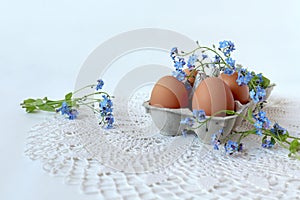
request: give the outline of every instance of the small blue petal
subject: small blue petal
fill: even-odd
[[[209,57],[207,56],[209,55],[204,54],[202,54],[202,58],[203,60]]]
[[[272,148],[274,145],[271,140],[269,140],[265,139],[262,143],[262,147],[265,148]]]
[[[228,140],[226,144],[224,146],[226,153],[232,154],[238,151],[239,149],[239,144],[238,146],[237,142],[234,142],[230,140]]]
[[[180,123],[183,124],[187,125],[191,127],[195,124],[195,119],[188,117],[186,118],[181,120]]]
[[[195,66],[195,62],[197,61],[198,57],[198,55],[192,54],[189,58],[187,64],[188,67],[190,68]]]
[[[225,59],[225,62],[232,67],[236,66],[235,65],[235,60],[234,60],[230,57],[229,57]]]
[[[70,109],[67,103],[65,102],[63,102],[60,108],[55,111],[60,112],[61,112],[62,115],[67,114],[70,112]]]
[[[225,48],[228,46],[228,41],[224,40],[225,41],[220,41],[219,44],[219,48],[222,48],[220,49]]]
[[[101,90],[104,84],[104,81],[101,79],[100,79],[97,81],[98,83],[96,87],[96,90]]]
[[[254,102],[257,103],[264,100],[266,95],[266,93],[265,89],[260,87],[261,86],[257,86],[255,89],[257,90],[255,91],[256,90],[251,90],[250,93],[251,100],[252,98]]]
[[[178,60],[174,61],[174,66],[176,70],[181,70],[184,66],[186,64],[184,60],[184,58],[178,58]]]
[[[214,144],[214,148],[215,150],[219,150],[219,146],[216,144]]]
[[[234,70],[233,70],[229,68],[225,68],[224,73],[224,74],[231,75],[234,73]]]
[[[187,76],[185,72],[181,70],[177,70],[172,72],[172,76],[173,76],[178,80],[181,82],[185,80],[186,76]]]
[[[72,120],[77,118],[78,112],[76,109],[71,109],[68,114],[69,119]]]
[[[280,135],[285,135],[287,132],[287,130],[279,125],[280,124],[276,123],[274,124],[272,129],[270,129],[271,132],[277,136]]]
[[[220,63],[221,61],[221,59],[219,55],[215,55],[214,60],[215,58],[214,63]]]
[[[185,138],[187,135],[187,130],[185,129],[182,130],[182,134]]]
[[[200,122],[205,120],[206,119],[206,115],[205,111],[201,109],[202,110],[198,110],[194,109],[193,111],[193,115],[199,122],[200,120]]]
[[[246,69],[241,68],[238,72],[238,79],[235,81],[239,84],[237,85],[246,85],[251,81],[252,77],[253,77],[251,73],[246,71]]]
[[[235,50],[235,48],[234,43],[230,41],[225,40],[220,42],[219,43],[219,49],[223,51],[223,52],[226,57],[230,56],[230,53]]]
[[[178,54],[178,50],[177,47],[173,47],[170,52],[170,57],[174,60],[177,54]]]

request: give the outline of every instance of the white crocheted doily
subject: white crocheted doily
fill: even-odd
[[[213,150],[211,145],[203,145],[195,135],[171,137],[160,135],[142,106],[142,102],[149,99],[146,93],[136,93],[130,100],[128,104],[119,99],[115,99],[115,108],[116,128],[108,130],[99,127],[97,119],[94,114],[81,110],[79,118],[75,120],[69,120],[59,115],[32,128],[27,141],[27,148],[25,152],[32,160],[39,160],[42,164],[44,170],[53,175],[64,177],[66,184],[78,184],[83,192],[95,194],[104,199],[219,199],[270,199],[274,198],[295,199],[300,198],[300,161],[289,158],[287,150],[277,146],[272,149],[261,149],[261,138],[257,136],[244,139],[245,152],[231,156],[225,154],[223,150],[217,151]],[[278,122],[289,130],[290,134],[299,136],[300,120],[298,116],[300,106],[295,103],[285,99],[272,97],[269,101],[266,111],[270,120]]]

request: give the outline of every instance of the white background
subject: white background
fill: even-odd
[[[183,34],[204,44],[209,45],[223,39],[229,39],[235,42],[237,50],[234,56],[238,62],[256,71],[262,72],[278,85],[273,93],[290,97],[300,97],[299,91],[300,81],[299,73],[300,21],[300,1],[294,0],[285,1],[267,0],[241,1],[237,0],[219,1],[128,1],[104,1],[88,0],[84,1],[58,0],[47,1],[39,0],[30,0],[26,1],[16,0],[5,1],[0,0],[0,88],[1,94],[0,101],[1,111],[0,120],[1,124],[0,153],[0,199],[6,200],[31,199],[46,199],[94,199],[98,197],[80,194],[78,186],[64,185],[62,179],[51,177],[43,172],[39,163],[31,161],[23,154],[27,131],[33,126],[49,116],[48,114],[32,115],[25,113],[18,105],[24,98],[48,96],[52,98],[59,98],[67,92],[73,89],[80,67],[89,54],[100,44],[111,37],[123,32],[141,28],[159,28],[172,30]]]

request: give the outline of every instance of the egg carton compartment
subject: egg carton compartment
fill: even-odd
[[[190,127],[184,124],[182,124],[179,122],[187,117],[193,117],[193,113],[189,108],[185,108],[173,109],[156,107],[149,104],[149,101],[142,103],[146,110],[146,112],[150,114],[155,125],[160,130],[160,134],[170,136],[176,136],[181,135],[183,130]],[[194,131],[201,140],[201,141],[205,143],[210,144],[212,134],[217,133],[221,129],[223,129],[223,138],[227,135],[232,131],[234,127],[239,126],[243,118],[235,114],[230,116],[220,117],[213,117],[206,123],[200,127],[194,130]],[[235,105],[237,109],[237,113],[245,115],[250,104],[243,105],[239,102],[235,100]],[[196,127],[200,124],[195,124]]]
[[[199,128],[199,124],[194,125],[197,129],[193,130],[198,137],[203,143],[207,144],[211,144],[211,138],[212,134],[218,133],[220,129],[223,129],[223,134],[218,136],[221,141],[233,130],[240,125],[243,120],[243,116],[247,116],[248,109],[254,109],[256,105],[253,101],[243,105],[239,101],[235,101],[235,110],[240,115],[234,115],[222,117],[213,117],[205,124],[200,127]],[[146,112],[150,114],[153,121],[156,126],[159,130],[161,135],[172,136],[177,136],[182,135],[182,131],[187,128],[191,128],[186,125],[179,122],[187,117],[193,117],[192,111],[188,108],[181,108],[175,109],[155,107],[150,105],[148,100],[142,104],[146,108]],[[266,99],[268,99],[275,85],[274,84],[266,89]]]

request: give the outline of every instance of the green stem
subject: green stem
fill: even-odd
[[[284,148],[289,150],[289,147],[283,144],[284,143],[276,138],[274,138],[277,143]],[[285,142],[287,142],[286,140]],[[289,144],[289,143],[288,142],[288,144]]]
[[[205,49],[213,52],[220,57],[220,58],[225,65],[231,69],[232,69],[232,67],[226,63],[222,56],[215,50],[211,48],[207,47],[203,47],[198,44],[197,44],[198,46],[199,47],[190,52],[182,54],[178,54],[178,55],[183,57],[196,52],[197,51],[201,49]]]
[[[48,105],[53,105],[60,104],[66,100],[64,98],[63,100],[59,100],[55,101],[47,102]]]
[[[200,120],[196,119],[197,121],[200,125],[198,127],[192,128],[195,129],[199,128],[201,127],[210,120],[217,115],[223,113],[230,113],[234,114],[237,112],[230,110],[222,110],[220,111],[219,111],[210,116],[203,121],[198,121]]]
[[[77,105],[87,105],[99,102],[99,100],[95,100],[93,101],[82,103],[77,103]]]
[[[283,141],[286,143],[290,145],[291,143],[288,141]]]
[[[97,85],[93,84],[90,84],[92,85],[88,85],[73,92],[73,94],[79,93],[78,92],[83,90],[87,88],[91,88]]]
[[[100,94],[104,94],[108,96],[109,97],[111,96],[106,92],[95,92],[90,94],[89,94],[82,97],[79,99],[83,99],[93,95]]]
[[[194,70],[198,69],[198,68],[203,66],[213,64],[217,64],[213,62],[208,62],[210,63],[202,63],[194,68]],[[220,63],[223,64],[227,64],[225,63]]]
[[[93,107],[87,104],[84,106],[86,106],[91,109],[95,112],[97,112],[99,114],[101,113]]]
[[[299,140],[300,140],[300,138],[292,136],[289,135],[288,138]]]

